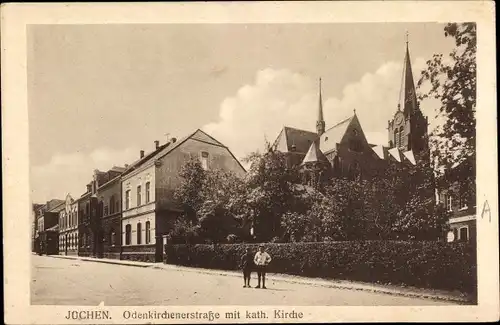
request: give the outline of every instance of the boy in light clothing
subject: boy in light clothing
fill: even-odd
[[[259,249],[259,251],[255,254],[254,261],[254,262],[256,266],[258,277],[258,284],[255,288],[260,288],[261,280],[262,277],[262,288],[266,290],[265,281],[265,277],[267,265],[271,262],[271,256],[264,250],[264,246],[260,244]]]

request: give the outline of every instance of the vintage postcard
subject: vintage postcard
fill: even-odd
[[[2,8],[2,130],[5,320],[7,324],[236,323],[471,321],[494,321],[499,319],[497,155],[494,2],[347,1],[343,2],[308,2],[3,4]]]

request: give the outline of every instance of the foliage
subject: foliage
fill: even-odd
[[[362,281],[386,284],[395,284],[437,289],[458,290],[472,294],[477,286],[476,273],[476,246],[468,243],[450,243],[431,241],[342,241],[344,242],[267,244],[266,249],[274,259],[269,266],[270,273],[281,273],[313,277],[332,278],[342,280]],[[239,260],[248,246],[253,252],[257,252],[257,244],[226,244],[224,245],[167,245],[165,260],[169,264],[218,269],[235,270],[239,269]]]
[[[296,207],[301,205],[300,198],[301,193],[296,186],[298,182],[298,175],[295,169],[288,167],[285,154],[278,151],[269,150],[263,154],[256,153],[250,157],[251,163],[250,171],[246,180],[247,192],[248,190],[246,201],[250,212],[249,219],[253,224],[258,241],[268,241],[275,236],[282,236],[281,225],[281,218],[288,212],[293,211]]]
[[[182,181],[176,189],[174,193],[174,199],[179,202],[184,212],[185,217],[192,222],[196,222],[196,213],[200,208],[203,202],[203,199],[199,190],[202,188],[205,178],[205,173],[199,160],[192,158],[185,163],[180,169],[179,176]]]
[[[435,54],[431,60],[427,61],[427,68],[423,71],[418,83],[419,87],[430,84],[430,91],[421,95],[421,99],[430,97],[439,99],[441,104],[437,111],[438,115],[445,118],[445,123],[432,134],[432,145],[435,149],[435,156],[437,167],[441,170],[448,170],[468,157],[475,157],[476,147],[476,120],[475,116],[476,106],[476,44],[476,23],[448,23],[444,29],[445,36],[454,38],[456,47],[449,55],[449,59],[443,58],[443,54]],[[457,180],[461,181],[463,177],[474,179],[475,175],[456,173]]]
[[[217,169],[205,171],[197,159],[191,159],[182,166],[180,174],[181,178],[180,186],[176,190],[174,195],[181,202],[184,209],[184,213],[181,217],[182,221],[178,221],[176,225],[179,228],[183,226],[187,228],[183,230],[176,230],[177,236],[186,235],[190,235],[192,230],[198,236],[204,240],[215,243],[226,242],[228,234],[236,234],[240,231],[243,220],[242,211],[245,196],[243,194],[245,188],[242,180],[237,177],[234,173]]]
[[[436,240],[442,235],[449,216],[440,206],[436,206],[434,202],[434,182],[432,170],[427,166],[421,165],[404,168],[400,166],[391,165],[368,181],[338,178],[325,188],[324,192],[310,195],[305,205],[308,210],[300,212],[287,212],[282,220],[282,227],[289,241],[294,242],[336,240],[362,240],[395,239]]]
[[[178,244],[190,244],[201,243],[202,241],[199,235],[199,227],[192,221],[185,218],[177,218],[173,223],[171,227],[170,236],[173,243]]]

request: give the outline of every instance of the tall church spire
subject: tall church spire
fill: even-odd
[[[319,80],[319,99],[318,114],[318,118],[316,124],[317,135],[318,134],[320,137],[325,131],[325,122],[323,116],[323,104],[322,100],[321,81],[321,77]]]
[[[411,64],[411,61],[409,52],[408,39],[408,34],[406,34],[407,39],[406,40],[406,50],[404,66],[404,95],[403,112],[405,116],[408,116],[418,109],[416,93]]]

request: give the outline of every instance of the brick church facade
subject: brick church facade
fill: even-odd
[[[273,149],[286,153],[288,166],[299,166],[306,182],[311,183],[317,182],[319,178],[337,177],[368,178],[382,168],[391,163],[402,164],[413,166],[425,160],[429,160],[429,152],[427,128],[428,122],[420,110],[415,91],[415,87],[410,60],[409,50],[407,44],[404,65],[404,83],[402,87],[404,92],[403,105],[399,104],[392,120],[388,121],[388,146],[370,144],[367,139],[355,111],[352,116],[327,128],[323,116],[323,108],[320,79],[318,114],[316,125],[316,132],[307,131],[285,126],[276,139],[273,145]]]

